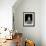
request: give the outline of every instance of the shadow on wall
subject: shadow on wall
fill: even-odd
[[[15,28],[19,31],[17,32],[22,32],[23,34],[24,39],[27,39],[25,38],[29,39],[33,39],[35,42],[36,46],[41,46],[41,40],[40,35],[39,36],[40,33],[40,28],[39,23],[40,25],[39,17],[40,19],[40,12],[39,14],[40,8],[41,4],[40,6],[40,0],[23,0],[25,1],[20,0],[19,2],[19,0],[14,4],[13,8],[13,12],[15,17],[14,16],[15,20]],[[23,27],[23,12],[26,12],[24,11],[29,12],[35,12],[35,27]],[[37,36],[37,32],[38,32],[39,34]],[[36,32],[36,29],[38,31]],[[36,33],[35,35],[35,31]],[[28,37],[27,35],[28,33]],[[26,33],[25,34],[25,32],[26,32]]]

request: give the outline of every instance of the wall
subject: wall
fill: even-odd
[[[17,0],[0,0],[0,27],[6,27],[10,29],[12,28],[12,7],[16,1]]]
[[[15,30],[16,28],[18,32],[22,32],[23,34],[24,39],[27,39],[25,38],[29,39],[34,40],[36,45],[37,46],[41,46],[41,35],[40,22],[41,9],[41,1],[39,0],[21,0],[23,1],[19,0],[21,1],[18,0],[18,2],[22,2],[18,4],[17,2],[13,7],[13,10],[15,22],[14,21],[15,25]],[[23,12],[35,12],[35,27],[24,27],[23,24]],[[16,5],[17,5],[17,6],[16,7]]]
[[[42,0],[41,5],[41,15],[40,19],[41,31],[41,36],[42,46],[46,46],[46,0]]]

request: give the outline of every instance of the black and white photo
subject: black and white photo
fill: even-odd
[[[27,27],[31,26],[34,26],[35,24],[35,13],[33,12],[24,12],[23,15],[23,26],[29,26]]]

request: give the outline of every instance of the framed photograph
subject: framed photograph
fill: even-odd
[[[23,26],[27,27],[31,27],[35,26],[35,12],[23,12]]]

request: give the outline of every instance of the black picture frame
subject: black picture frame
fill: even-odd
[[[34,27],[35,25],[35,12],[23,12],[23,26],[26,27]]]

